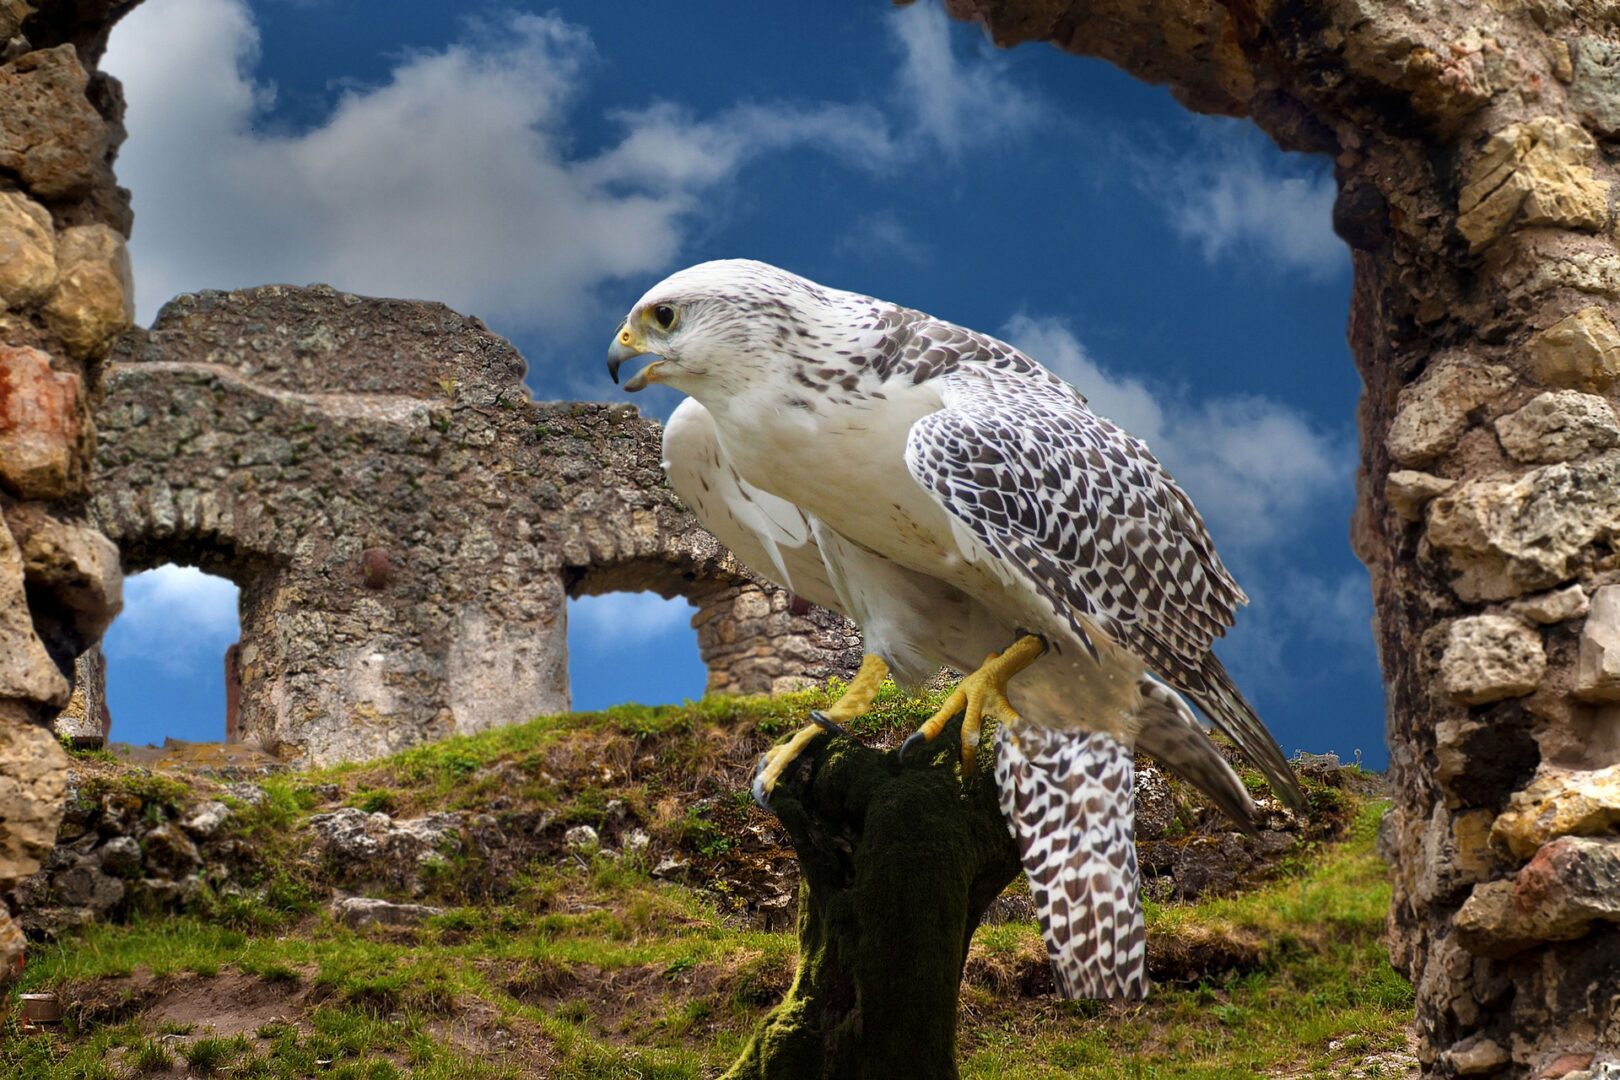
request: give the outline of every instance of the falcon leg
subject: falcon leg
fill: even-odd
[[[1046,642],[1038,636],[1024,635],[1005,651],[991,654],[980,668],[962,679],[937,712],[922,724],[900,747],[899,753],[902,763],[911,748],[936,738],[949,720],[959,712],[963,713],[960,758],[964,774],[972,772],[975,766],[983,720],[987,716],[1003,724],[1016,723],[1020,718],[1006,698],[1006,687],[1011,679],[1030,665],[1046,651]]]
[[[760,757],[752,786],[753,797],[760,808],[769,809],[768,800],[777,781],[786,769],[815,737],[826,731],[849,736],[842,724],[864,715],[869,709],[888,672],[886,661],[874,654],[864,656],[860,667],[837,702],[825,710],[816,710],[811,713],[813,722],[802,729],[786,742],[771,749]]]

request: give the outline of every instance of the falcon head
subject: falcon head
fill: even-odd
[[[624,384],[627,391],[635,392],[654,382],[665,383],[697,397],[698,390],[731,388],[761,373],[792,336],[805,334],[803,327],[819,301],[826,302],[828,292],[802,278],[764,263],[748,260],[716,260],[680,270],[649,289],[618,326],[608,353],[609,373],[616,383],[621,365],[643,355],[653,359]]]

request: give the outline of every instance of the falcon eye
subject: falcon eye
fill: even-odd
[[[661,303],[653,308],[653,316],[658,325],[663,329],[668,330],[674,325],[676,318],[676,312],[673,306]]]

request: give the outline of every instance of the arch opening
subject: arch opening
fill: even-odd
[[[168,563],[126,576],[124,608],[103,639],[106,738],[135,746],[163,746],[167,742],[236,742],[235,706],[240,696],[235,662],[241,631],[239,587],[229,579],[191,565]]]

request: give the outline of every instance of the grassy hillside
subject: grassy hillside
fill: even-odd
[[[793,976],[791,856],[771,818],[751,806],[745,784],[755,756],[823,697],[810,693],[773,701],[713,699],[678,707],[553,717],[360,765],[267,777],[259,806],[236,805],[228,826],[242,860],[229,881],[212,880],[181,914],[131,910],[122,925],[97,925],[32,951],[21,991],[56,990],[69,1009],[58,1030],[24,1034],[13,1018],[0,1031],[0,1076],[703,1077],[719,1075]],[[1002,908],[1012,918],[980,927],[968,963],[960,1031],[963,1076],[989,1078],[1400,1075],[1412,990],[1389,966],[1379,939],[1389,892],[1372,844],[1382,803],[1356,785],[1310,784],[1323,825],[1294,846],[1257,886],[1227,897],[1148,905],[1149,947],[1160,984],[1149,1002],[1125,1007],[1055,1000],[1038,930],[1014,895]],[[345,805],[403,818],[457,810],[472,837],[492,829],[503,842],[472,842],[384,881],[311,854],[309,818]],[[158,817],[213,789],[207,779],[149,776],[99,760],[83,760],[83,791],[135,792]],[[442,911],[413,925],[351,928],[331,913],[329,898],[350,891],[435,905]],[[887,694],[857,734],[889,744],[914,727],[926,706]],[[1207,843],[1212,824],[1178,788],[1174,845]],[[600,850],[562,839],[576,824],[599,830]]]

